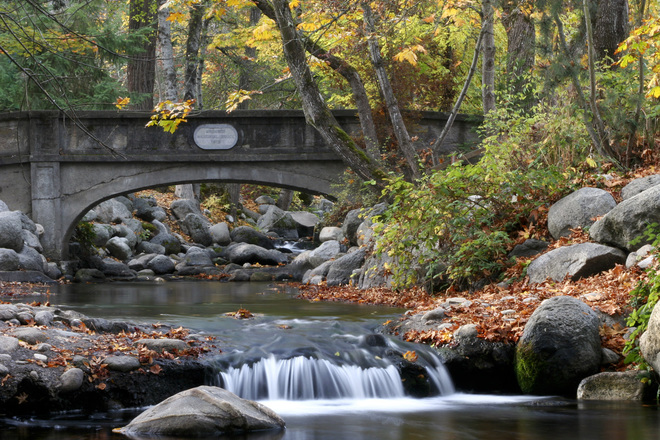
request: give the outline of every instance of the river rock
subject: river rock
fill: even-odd
[[[134,345],[144,345],[149,349],[160,353],[166,351],[172,353],[176,351],[184,351],[189,348],[188,344],[184,341],[179,339],[163,338],[161,339],[141,339],[135,342]]]
[[[157,201],[152,197],[148,197],[144,198],[140,197],[136,197],[133,201],[136,216],[141,219],[150,222],[154,220],[162,221],[167,218],[167,214],[163,208],[158,206]]]
[[[44,270],[45,259],[39,252],[32,248],[26,246],[18,253],[19,265],[19,269],[26,271],[34,271],[43,272]]]
[[[265,249],[275,249],[272,240],[267,235],[248,226],[240,226],[232,230],[230,235],[233,242],[242,243],[246,243],[256,245]]]
[[[57,390],[61,393],[67,393],[71,392],[76,391],[82,387],[84,376],[84,372],[79,368],[72,368],[67,370],[60,376],[58,385],[57,386]]]
[[[19,341],[16,337],[4,336],[0,336],[0,353],[11,353],[15,351],[19,348]]]
[[[539,254],[546,250],[549,245],[549,243],[545,241],[536,239],[527,239],[521,244],[515,246],[509,254],[509,256],[514,258],[525,257],[531,257]]]
[[[33,233],[26,229],[22,229],[22,237],[24,244],[32,248],[41,254],[43,252],[43,248],[37,235]]]
[[[136,247],[136,253],[155,254],[165,254],[166,250],[165,247],[159,244],[153,243],[149,241],[141,241]]]
[[[331,259],[336,257],[341,251],[341,245],[337,240],[332,240],[323,243],[317,248],[313,250],[303,252],[296,257],[291,264],[294,269],[305,272],[310,269],[312,269]]]
[[[129,243],[126,238],[116,236],[109,239],[106,244],[106,248],[110,254],[112,256],[122,261],[127,261],[132,255],[132,251]]]
[[[9,207],[8,206],[4,201],[0,200],[0,213],[3,212],[9,211]]]
[[[322,243],[332,241],[342,242],[345,238],[344,234],[341,228],[332,226],[328,226],[323,228],[322,228],[319,234],[319,241]]]
[[[284,211],[276,206],[270,206],[264,215],[261,216],[257,222],[257,226],[263,231],[268,231],[277,233],[281,237],[286,240],[298,240],[297,224],[288,212]]]
[[[187,215],[192,213],[201,215],[201,209],[198,201],[193,199],[179,199],[171,202],[170,208],[176,219],[180,220],[184,219]]]
[[[244,243],[239,243],[230,246],[223,252],[222,256],[231,262],[240,265],[247,263],[253,264],[258,263],[262,265],[278,265],[279,263],[287,260],[286,256],[278,251],[265,249],[255,245]]]
[[[660,307],[656,304],[653,309],[649,318],[647,328],[640,338],[639,343],[641,353],[646,361],[656,372],[660,372]]]
[[[179,222],[184,233],[185,233],[191,238],[193,242],[206,246],[211,246],[214,241],[209,229],[211,226],[208,220],[200,214],[196,213],[189,213]]]
[[[270,409],[256,402],[242,399],[230,392],[218,387],[202,386],[182,392],[171,397],[144,412],[119,431],[126,436],[137,436],[208,437],[226,434],[275,429],[283,429],[285,425],[284,421]]]
[[[365,260],[366,253],[365,249],[357,249],[357,250],[341,257],[334,261],[330,267],[327,277],[327,285],[330,286],[341,285],[356,284],[358,280],[352,278],[353,271],[361,267]]]
[[[174,254],[178,254],[181,249],[181,243],[177,237],[169,233],[165,232],[160,232],[155,236],[148,241],[153,244],[162,246],[165,251],[164,253],[169,255]],[[153,224],[158,223],[155,220]]]
[[[618,249],[594,243],[581,243],[573,245],[560,247],[538,257],[528,266],[527,273],[531,283],[540,283],[548,278],[561,282],[568,275],[574,280],[586,277],[611,269],[617,264],[625,264],[626,254]]]
[[[112,237],[113,230],[111,225],[100,223],[92,223],[92,242],[95,246],[100,247],[104,247],[109,239]]]
[[[210,227],[209,231],[211,235],[213,242],[221,246],[228,246],[231,242],[231,237],[228,225],[224,222],[221,222]]]
[[[589,232],[592,239],[597,242],[613,246],[630,251],[634,251],[646,244],[652,243],[654,238],[645,235],[650,225],[654,223],[660,223],[660,186],[656,185],[645,191],[620,203],[603,217],[592,225]]]
[[[300,237],[312,237],[314,234],[314,230],[316,226],[320,221],[320,218],[315,214],[310,212],[304,211],[290,211],[289,213],[296,225],[296,228]]]
[[[127,264],[115,260],[111,258],[107,258],[91,257],[90,262],[107,277],[117,280],[129,281],[137,279],[137,273],[129,268]]]
[[[631,180],[621,191],[621,196],[623,200],[629,199],[651,188],[660,184],[660,175],[653,175]]]
[[[100,270],[93,268],[83,268],[78,270],[77,270],[74,276],[74,281],[81,283],[89,283],[102,282],[106,280],[105,275]]]
[[[33,327],[21,327],[13,330],[12,335],[18,339],[27,343],[27,344],[34,345],[44,342],[48,339],[48,337],[45,332]]]
[[[631,401],[642,401],[647,393],[649,387],[640,380],[639,371],[626,371],[624,372],[603,372],[587,377],[580,382],[577,391],[577,399],[582,400]]]
[[[563,198],[551,206],[548,213],[548,229],[554,239],[558,239],[562,236],[570,236],[571,232],[570,230],[579,227],[586,228],[590,226],[594,223],[594,218],[604,215],[616,206],[616,202],[610,193],[601,189],[588,187],[584,187]]]
[[[100,223],[120,223],[132,217],[132,213],[125,204],[116,198],[115,198],[102,202],[93,209],[96,213],[97,219]]]
[[[195,247],[190,247],[183,258],[183,262],[188,266],[204,267],[213,266],[213,263],[209,254],[206,249]]]
[[[15,271],[19,269],[19,257],[17,252],[12,249],[0,248],[0,271]]]
[[[170,258],[164,255],[157,255],[150,259],[146,266],[148,269],[152,270],[154,274],[158,274],[159,275],[172,273],[175,269],[175,265],[174,261]]]
[[[321,282],[326,279],[328,273],[334,261],[329,260],[314,268],[306,271],[302,279],[302,284],[313,284],[317,285]]]
[[[141,365],[139,360],[135,357],[131,356],[118,355],[120,356],[107,356],[103,361],[103,362],[108,370],[122,372],[128,372],[133,371],[139,369]]]
[[[582,379],[599,372],[602,354],[599,330],[600,322],[597,314],[583,302],[573,297],[557,296],[546,300],[535,310],[525,327],[523,334],[517,344],[515,370],[518,383],[523,392],[529,394],[557,394],[574,397],[578,385]]]
[[[276,205],[276,201],[271,197],[267,195],[261,195],[255,199],[255,203],[258,205]]]
[[[21,213],[17,211],[5,211],[0,213],[0,248],[4,248],[13,250],[19,253],[23,248],[24,244],[22,236],[22,230]]]
[[[359,208],[348,212],[342,225],[342,231],[344,235],[351,245],[357,245],[357,231],[360,225],[363,221],[363,209]]]
[[[133,218],[124,221],[124,223],[112,226],[114,236],[121,237],[126,239],[130,248],[132,249],[141,241],[140,236],[144,231],[143,227],[141,222]]]

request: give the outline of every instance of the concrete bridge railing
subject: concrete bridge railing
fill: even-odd
[[[346,167],[324,143],[314,128],[306,125],[302,111],[267,111],[205,112],[188,118],[173,135],[155,127],[145,128],[151,114],[126,112],[81,112],[77,122],[65,117],[59,112],[39,111],[0,114],[0,197],[11,209],[24,211],[45,228],[42,244],[47,257],[58,260],[67,257],[69,239],[77,223],[89,209],[106,199],[152,187],[185,183],[220,182],[254,183],[328,195]],[[429,146],[445,125],[446,115],[438,113],[422,113],[411,131],[417,136],[419,147]],[[479,120],[459,116],[445,144],[445,152],[455,151],[457,147],[479,142],[474,130]],[[359,124],[354,111],[339,111],[334,114],[348,133],[359,133]],[[89,136],[81,126],[94,136]]]

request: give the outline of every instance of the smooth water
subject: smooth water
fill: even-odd
[[[223,354],[216,359],[219,369],[218,382],[245,397],[257,398],[280,414],[287,423],[287,430],[276,433],[259,433],[237,437],[252,440],[321,440],[340,439],[363,440],[452,439],[655,439],[660,437],[660,416],[657,407],[630,403],[578,402],[549,398],[453,394],[433,356],[421,347],[370,337],[385,320],[397,318],[401,311],[380,307],[297,300],[287,287],[258,283],[171,282],[163,284],[123,283],[61,286],[48,298],[53,305],[77,310],[89,316],[180,325],[217,337]],[[121,439],[111,429],[125,424],[140,411],[133,410],[104,414],[60,414],[48,420],[28,419],[0,419],[0,439],[96,440]],[[399,379],[385,358],[387,350],[415,350],[433,379],[438,396],[424,399],[405,397]],[[253,320],[237,320],[224,314],[246,308],[256,315]],[[44,301],[42,297],[21,299]]]

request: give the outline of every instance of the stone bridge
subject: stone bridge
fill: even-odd
[[[156,127],[144,128],[151,114],[132,112],[80,112],[77,123],[58,112],[34,111],[0,114],[0,198],[13,210],[23,211],[46,229],[41,241],[47,257],[58,260],[68,257],[68,242],[77,223],[88,210],[106,199],[152,187],[186,183],[219,182],[249,183],[287,188],[311,193],[332,195],[332,183],[336,183],[346,167],[325,144],[315,129],[306,125],[302,111],[266,111],[204,112],[188,118],[173,135]],[[419,148],[429,145],[441,131],[447,115],[439,113],[423,113],[410,131],[418,137]],[[458,117],[445,143],[445,152],[454,151],[457,147],[474,145],[478,138],[473,129],[479,122],[467,117]],[[336,111],[335,116],[348,133],[359,133],[359,123],[354,111]],[[81,126],[94,136],[87,135]]]

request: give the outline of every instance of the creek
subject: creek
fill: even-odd
[[[137,283],[79,284],[58,286],[48,298],[52,305],[76,310],[88,316],[183,326],[217,339],[216,344],[224,353],[212,359],[219,372],[209,380],[244,397],[258,400],[273,409],[285,419],[288,428],[283,432],[254,434],[234,438],[253,440],[290,440],[529,439],[655,439],[660,431],[660,415],[657,407],[630,403],[579,402],[549,397],[470,395],[454,392],[450,379],[431,349],[378,335],[378,329],[387,319],[397,319],[403,310],[372,306],[299,300],[295,298],[295,291],[287,286],[261,283],[182,282],[157,284]],[[0,419],[0,440],[93,440],[122,439],[110,430],[125,424],[141,411],[136,409],[91,415],[71,413],[55,415],[51,419],[10,418]],[[406,395],[397,370],[387,358],[392,353],[414,352],[430,380],[433,397],[415,398]],[[242,308],[249,310],[256,317],[240,320],[225,315]],[[21,301],[44,300],[43,295],[36,298],[21,297]]]

